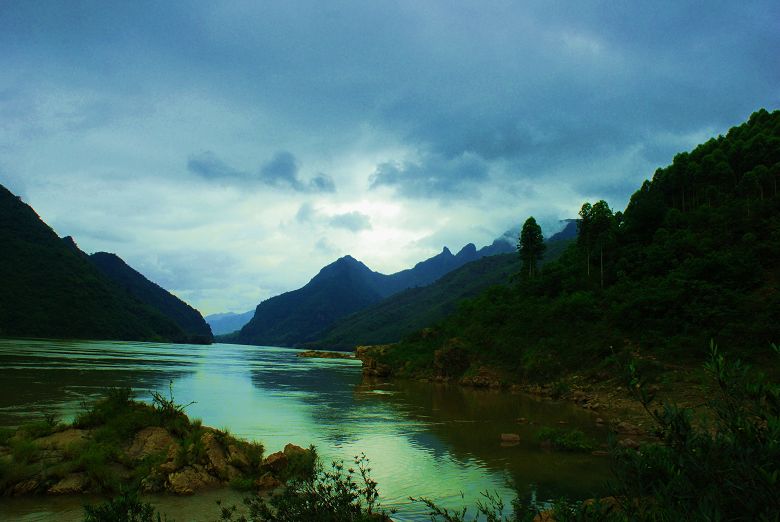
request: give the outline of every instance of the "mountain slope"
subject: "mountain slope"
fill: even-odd
[[[406,289],[430,284],[451,271],[490,252],[512,251],[512,244],[495,244],[478,251],[473,244],[468,244],[454,256],[446,247],[437,255],[416,265],[412,268],[388,275],[375,272],[350,256],[346,256],[323,268],[320,273],[302,288],[273,297],[259,304],[252,319],[235,335],[228,338],[232,342],[280,346],[294,346],[313,341],[327,328],[340,318],[363,309],[384,298]]]
[[[128,265],[120,258],[113,253],[99,252],[89,256],[90,261],[107,277],[136,298],[175,322],[185,334],[188,342],[207,344],[213,341],[211,329],[199,312],[186,303],[148,279]]]
[[[95,339],[179,341],[184,339],[184,333],[175,323],[128,294],[103,275],[86,257],[60,238],[39,217],[31,208],[0,184],[0,285],[2,292],[0,299],[0,335],[7,336]]]
[[[209,325],[214,335],[223,335],[232,333],[239,330],[253,318],[255,311],[252,310],[247,312],[239,314],[230,312],[213,314],[204,317],[204,319]]]
[[[518,254],[501,254],[478,259],[450,272],[428,286],[408,289],[393,295],[365,309],[338,320],[315,341],[306,346],[328,349],[351,350],[357,345],[382,344],[398,341],[416,330],[438,322],[457,309],[458,304],[461,300],[475,296],[491,286],[505,284],[519,269]],[[571,222],[564,233],[555,234],[549,241],[544,263],[557,259],[572,242]],[[577,221],[573,221],[575,237]]]
[[[338,318],[363,308],[381,299],[384,280],[387,276],[373,272],[362,263],[348,255],[325,267],[305,286],[297,290],[285,293],[262,302],[256,308],[253,319],[240,330],[235,341],[248,344],[288,346],[312,340],[313,336]]]

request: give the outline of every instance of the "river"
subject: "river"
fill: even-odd
[[[217,344],[206,346],[127,342],[0,339],[0,427],[16,426],[51,413],[69,421],[107,387],[130,386],[140,400],[148,400],[154,389],[166,393],[171,382],[177,403],[195,402],[185,409],[191,418],[200,418],[205,425],[228,429],[234,435],[263,442],[267,454],[281,449],[288,441],[303,446],[315,445],[325,463],[365,453],[371,461],[372,475],[379,484],[382,506],[399,510],[393,518],[400,521],[427,520],[423,505],[410,503],[408,496],[426,496],[450,508],[474,504],[484,490],[496,491],[508,502],[518,490],[524,501],[593,496],[601,492],[609,471],[605,457],[541,450],[533,435],[542,426],[577,428],[604,444],[607,435],[590,414],[568,404],[541,400],[529,396],[432,383],[363,379],[358,360],[298,358],[294,349]],[[80,520],[80,499],[0,499],[0,520]],[[217,519],[214,495],[187,501],[163,497],[152,500],[177,521]],[[501,446],[501,433],[519,433],[522,442],[513,446]],[[238,494],[224,493],[228,501],[238,500]]]

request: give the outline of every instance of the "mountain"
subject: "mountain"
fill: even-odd
[[[238,331],[253,318],[255,311],[253,310],[239,314],[230,312],[213,314],[204,317],[205,321],[209,324],[214,335],[223,335]]]
[[[0,289],[0,336],[93,339],[146,340],[178,342],[186,340],[187,336],[175,322],[129,294],[104,275],[76,245],[72,240],[63,240],[26,204],[0,184]]]
[[[415,331],[439,321],[457,309],[458,303],[467,298],[474,297],[489,287],[506,283],[519,269],[519,260],[516,253],[481,257],[448,273],[430,285],[404,290],[353,314],[339,319],[316,340],[305,347],[326,349],[351,350],[357,345],[382,344],[398,341]],[[573,241],[569,229],[573,221],[575,238],[577,233],[576,220],[567,220],[567,229],[550,237],[543,262],[555,261]],[[492,246],[479,250],[489,253]],[[508,245],[506,241],[501,239],[494,241]],[[505,252],[507,247],[499,246]]]
[[[777,371],[772,345],[780,345],[780,128],[780,111],[768,112],[762,108],[741,125],[688,151],[677,154],[670,165],[658,169],[632,196],[624,211],[613,212],[605,200],[582,205],[577,244],[534,277],[522,276],[514,284],[496,287],[470,300],[432,329],[420,330],[380,354],[376,364],[389,364],[396,374],[411,376],[437,376],[455,379],[481,372],[497,376],[506,381],[569,382],[571,377],[594,382],[624,374],[627,362],[633,359],[643,378],[654,379],[663,369],[699,366],[713,342],[731,357],[756,361],[767,371]]]
[[[228,337],[230,341],[248,344],[283,346],[295,346],[316,340],[319,334],[340,318],[363,309],[382,299],[406,289],[430,284],[449,272],[481,257],[492,251],[501,251],[501,244],[494,244],[491,248],[477,250],[474,244],[465,245],[455,256],[446,247],[436,256],[416,264],[413,268],[387,275],[372,271],[366,265],[350,256],[346,256],[325,267],[302,288],[273,297],[259,304],[254,313],[254,317],[236,335]],[[506,243],[505,251],[513,250],[512,244]]]
[[[185,334],[187,342],[203,344],[207,344],[213,341],[212,331],[199,312],[186,303],[148,279],[128,265],[114,253],[98,252],[89,256],[90,261],[107,277],[113,281],[131,295],[175,322]]]

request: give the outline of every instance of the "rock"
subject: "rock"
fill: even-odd
[[[201,442],[208,460],[207,469],[221,478],[227,478],[227,471],[228,461],[222,446],[213,432],[206,432],[201,437]]]
[[[53,494],[75,494],[84,492],[89,484],[89,479],[86,473],[71,473],[62,479],[57,483],[48,489],[48,493]]]
[[[546,510],[539,513],[533,518],[533,522],[555,522],[554,514],[554,510]]]
[[[154,471],[149,475],[141,480],[140,487],[141,491],[145,493],[159,493],[165,490],[166,480],[166,474],[158,469],[159,470]]]
[[[233,465],[241,469],[248,470],[251,465],[247,456],[245,452],[238,446],[234,444],[228,444],[228,461]]]
[[[282,482],[280,481],[269,472],[267,472],[254,482],[255,487],[256,487],[260,490],[266,490],[275,489],[282,486]]]
[[[80,429],[68,429],[40,438],[33,441],[42,449],[63,451],[75,446],[85,444],[89,438],[89,431]]]
[[[592,455],[597,456],[608,456],[609,454],[609,452],[608,451],[600,450],[595,450],[591,452]]]
[[[185,466],[180,472],[171,473],[168,478],[168,489],[173,493],[181,495],[189,495],[194,493],[195,491],[219,484],[219,480],[209,474],[201,465]]]
[[[294,455],[298,456],[299,455],[305,455],[309,451],[299,446],[295,445],[289,442],[283,449],[283,454],[289,458],[294,456]]]
[[[605,423],[604,419],[600,418],[596,418],[595,422],[597,423],[595,424],[603,424]]]
[[[630,438],[626,438],[619,441],[618,444],[620,447],[630,449],[638,449],[641,445],[636,441]]]
[[[297,353],[297,357],[308,358],[315,358],[338,359],[355,359],[355,355],[351,353],[345,352],[336,352],[320,351],[312,350],[310,351],[303,351]]]
[[[288,459],[286,455],[282,452],[277,452],[268,456],[263,462],[263,467],[268,470],[275,473],[279,473],[286,468],[288,463]]]
[[[561,420],[557,422],[557,424],[562,425],[567,425],[569,421]]]
[[[527,418],[523,417],[521,417],[517,419],[517,422],[523,424],[528,422]]]
[[[640,435],[644,433],[642,429],[626,421],[621,421],[623,422],[619,422],[615,428],[615,431],[618,433],[634,435]]]
[[[35,479],[30,479],[17,483],[11,490],[11,496],[19,496],[35,492],[40,485],[39,481]]]
[[[519,443],[521,439],[519,434],[513,433],[502,433],[500,436],[501,441],[504,442],[515,443]]]
[[[178,447],[176,442],[166,429],[159,427],[147,427],[138,432],[125,452],[126,456],[132,460],[141,460],[148,456],[156,454],[164,454],[168,460],[174,460]]]

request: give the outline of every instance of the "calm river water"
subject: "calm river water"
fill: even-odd
[[[288,441],[303,446],[316,445],[325,464],[336,458],[347,461],[362,451],[370,458],[373,478],[379,482],[382,505],[398,509],[395,520],[426,520],[424,508],[407,500],[409,496],[427,496],[450,508],[473,504],[484,490],[495,490],[508,501],[515,496],[514,484],[524,499],[583,498],[598,494],[608,474],[608,462],[599,456],[542,451],[533,436],[541,426],[577,427],[603,443],[607,434],[597,428],[591,415],[569,405],[537,400],[528,396],[420,382],[364,381],[359,361],[297,358],[295,349],[218,344],[207,346],[120,342],[21,340],[0,340],[0,426],[16,426],[51,412],[71,421],[84,402],[96,399],[107,386],[127,386],[136,390],[138,399],[148,400],[152,389],[166,392],[171,380],[177,403],[196,402],[186,409],[191,418],[201,418],[205,425],[228,429],[235,435],[264,442],[267,454],[281,449]],[[0,499],[0,520],[81,520],[80,499]],[[172,498],[158,498],[154,501],[177,521],[217,519],[214,498],[210,496],[185,502]],[[509,447],[501,446],[500,433],[519,433],[522,443]],[[530,420],[520,425],[518,418]]]

